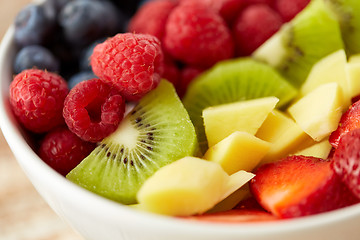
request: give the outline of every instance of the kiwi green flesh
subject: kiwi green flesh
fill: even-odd
[[[272,96],[279,98],[278,108],[281,108],[291,101],[297,94],[297,90],[274,69],[266,64],[259,62],[249,58],[241,58],[221,62],[195,79],[189,87],[187,92],[183,99],[184,104],[194,124],[198,138],[200,150],[204,153],[208,147],[203,124],[202,113],[203,109],[212,106],[234,102]]]
[[[144,181],[160,168],[174,161],[186,156],[193,156],[198,149],[197,140],[194,127],[190,119],[188,114],[177,95],[171,83],[163,79],[157,88],[146,95],[124,119],[117,130],[101,142],[97,148],[66,176],[71,181],[89,190],[105,197],[124,204],[132,204],[136,203],[136,194]]]
[[[305,80],[313,65],[322,58],[335,51],[344,48],[344,45],[341,34],[340,25],[332,11],[324,4],[323,0],[314,0],[309,3],[310,4],[291,21],[283,26],[279,31],[280,37],[277,39],[283,43],[279,44],[275,45],[283,47],[278,52],[285,53],[275,66],[295,87],[300,87]],[[253,54],[256,59],[263,60],[271,64],[270,61],[265,60],[273,57],[267,54],[274,54],[274,49],[270,52],[264,51],[263,52],[257,51]],[[271,41],[269,40],[263,44],[271,43]]]
[[[324,0],[329,7],[335,14],[340,24],[342,34],[345,45],[346,52],[350,55],[360,53],[360,15],[358,14],[360,11],[360,0]]]

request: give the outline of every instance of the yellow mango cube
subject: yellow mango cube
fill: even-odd
[[[324,159],[328,158],[330,152],[332,148],[331,144],[329,143],[328,139],[326,139],[309,147],[299,151],[295,153],[295,155],[299,155],[310,156]]]

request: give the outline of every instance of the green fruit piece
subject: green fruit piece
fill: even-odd
[[[193,155],[197,149],[197,141],[194,127],[186,111],[178,97],[172,85],[168,82],[163,80],[156,89],[152,91],[142,98],[138,104],[124,119],[116,131],[101,142],[97,148],[66,176],[70,180],[79,185],[91,191],[110,199],[126,204],[131,204],[136,203],[136,193],[144,182],[148,178],[160,168],[170,163],[183,157]]]
[[[325,2],[335,14],[337,18],[340,23],[341,30],[343,37],[346,49],[348,54],[360,53],[360,15],[358,14],[360,11],[360,0],[324,0]]]
[[[333,12],[324,4],[323,0],[313,0],[308,6],[291,21],[283,26],[278,32],[255,51],[253,55],[255,58],[266,62],[278,69],[294,86],[300,87],[305,80],[313,65],[324,57],[337,50],[344,48],[341,33],[340,26]]]
[[[189,87],[187,92],[183,100],[185,107],[188,111],[191,119],[195,125],[201,150],[204,154],[208,147],[204,127],[202,115],[204,109],[211,106],[265,97],[274,96],[279,99],[277,106],[279,108],[285,105],[296,96],[297,90],[292,86],[278,73],[271,67],[266,64],[247,58],[241,58],[226,61],[219,63],[212,68],[195,79]]]

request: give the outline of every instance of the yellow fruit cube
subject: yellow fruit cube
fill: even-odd
[[[351,98],[355,97],[360,95],[360,61],[358,62],[349,62],[346,67],[347,72],[349,81],[349,87],[350,91],[349,93]]]
[[[270,144],[258,138],[253,135],[246,132],[242,132],[236,131],[229,136],[208,149],[204,156],[207,160],[219,163],[222,167],[228,174],[232,174],[240,170],[251,171],[254,169],[269,150]]]
[[[330,152],[332,148],[331,144],[329,143],[328,139],[326,139],[309,147],[299,151],[294,155],[298,155],[311,156],[324,159],[328,158]]]
[[[211,147],[225,138],[235,131],[244,131],[254,135],[258,129],[266,118],[269,113],[274,109],[279,99],[275,97],[266,97],[264,98],[256,99],[227,104],[211,107],[204,109],[203,114],[204,123],[206,136],[208,141],[208,146]]]

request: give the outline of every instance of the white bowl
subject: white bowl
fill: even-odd
[[[13,27],[10,27],[0,46],[0,124],[4,135],[17,160],[37,190],[59,216],[65,220],[87,239],[100,240],[170,240],[240,240],[244,239],[249,240],[304,240],[319,240],[360,239],[360,204],[331,212],[297,219],[262,223],[220,224],[196,222],[156,215],[138,211],[106,199],[81,188],[69,181],[46,165],[36,154],[31,147],[31,141],[18,125],[13,116],[8,103],[8,88],[12,78],[11,68],[15,51],[15,46],[13,40]]]

